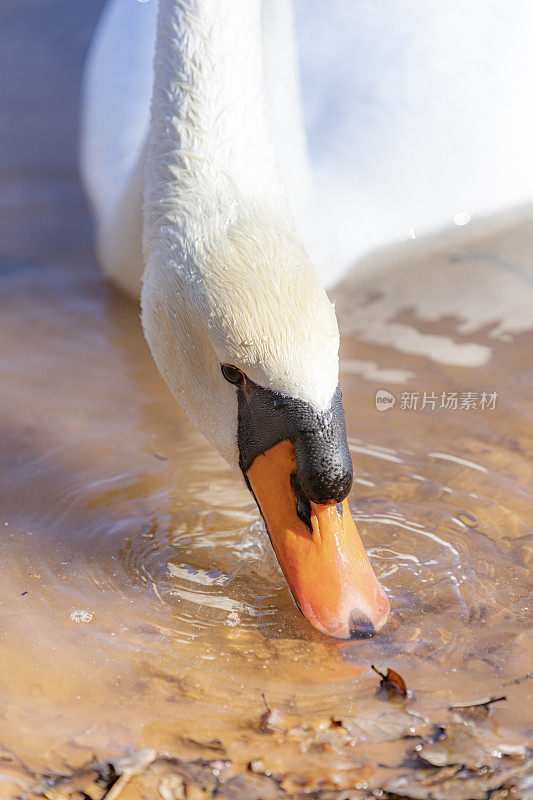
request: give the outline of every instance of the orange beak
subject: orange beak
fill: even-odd
[[[283,572],[298,606],[306,618],[321,632],[342,639],[370,636],[384,625],[389,613],[389,601],[370,564],[354,522],[346,498],[342,503],[318,504],[308,501],[310,527],[298,515],[297,505],[298,501],[291,477],[298,473],[294,446],[289,441],[283,441],[256,457],[246,475],[265,520],[272,543]]]

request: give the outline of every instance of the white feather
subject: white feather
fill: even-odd
[[[276,64],[276,83],[286,75],[289,101],[298,104],[294,51],[288,0],[268,0],[262,8],[261,0],[160,0],[156,40],[151,113],[146,142],[136,137],[137,163],[120,172],[120,192],[88,187],[97,208],[99,257],[106,272],[130,294],[137,295],[143,267],[142,312],[145,334],[159,368],[174,394],[194,422],[234,466],[238,466],[236,396],[219,371],[221,362],[236,364],[255,382],[325,409],[338,383],[338,331],[334,310],[313,269],[296,228],[292,211],[304,217],[309,197],[309,171],[299,108],[294,108],[270,126],[268,117],[275,105],[277,90],[265,91],[262,23],[277,31],[290,52]],[[98,55],[112,39],[109,29],[124,17],[109,14],[88,66],[97,72]],[[85,139],[84,173],[99,150],[92,144],[98,125],[88,123]],[[88,78],[86,84],[87,109],[96,108],[92,95],[99,80]],[[278,161],[287,166],[287,184],[293,189],[290,202]]]

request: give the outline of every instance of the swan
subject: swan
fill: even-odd
[[[295,51],[289,0],[163,0],[141,3],[130,0],[111,0],[100,22],[89,53],[84,80],[81,127],[81,174],[95,216],[97,256],[106,275],[122,290],[140,300],[143,329],[153,357],[170,390],[195,425],[241,475],[257,503],[288,585],[300,610],[318,631],[339,638],[371,635],[385,624],[389,611],[388,600],[369,563],[346,501],[352,482],[352,464],[347,442],[338,366],[339,333],[334,309],[313,267],[304,239],[312,226],[309,167],[298,96]]]

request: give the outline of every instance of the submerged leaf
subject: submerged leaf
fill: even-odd
[[[506,700],[506,696],[501,696],[499,697],[491,697],[481,700],[466,704],[454,704],[450,706],[450,710],[461,709],[467,710],[480,707],[486,707],[490,706],[490,704]]]
[[[372,670],[378,674],[381,678],[380,685],[380,690],[392,691],[403,698],[407,698],[407,689],[406,684],[401,675],[388,667],[386,675],[383,673],[373,665],[371,665]]]
[[[265,694],[262,692],[262,697],[265,708],[265,712],[261,715],[258,727],[258,730],[262,733],[273,733],[277,725],[275,724],[281,722],[281,714],[277,709],[272,710],[268,705]]]
[[[489,797],[493,800],[505,800],[525,800],[527,793],[515,793],[514,787],[521,784],[524,768],[514,768],[495,773],[488,769],[481,773],[453,766],[449,766],[441,769],[430,768],[418,772],[405,774],[388,782],[385,788],[394,795],[413,800],[485,800]],[[500,790],[502,794],[498,796],[493,793]]]
[[[82,800],[102,800],[107,794],[112,785],[114,779],[107,781],[100,778],[97,761],[93,761],[74,771],[70,774],[64,775],[46,775],[40,780],[36,781],[29,793],[30,800],[68,800]]]
[[[466,704],[455,704],[449,707],[449,711],[452,712],[452,718],[456,721],[467,720],[476,721],[480,721],[491,715],[492,711],[492,704],[498,702],[506,700],[504,695],[499,697],[489,697],[481,700]]]
[[[492,768],[501,762],[502,757],[515,758],[524,758],[526,754],[525,747],[510,745],[500,742],[496,745],[488,745],[474,725],[462,721],[449,723],[442,731],[443,735],[436,741],[419,749],[418,754],[425,762],[438,767],[449,765],[464,766],[474,771]]]
[[[361,743],[394,741],[407,735],[414,735],[427,725],[426,720],[422,717],[416,714],[402,710],[388,707],[384,709],[367,708],[361,709],[352,717],[342,718],[340,722],[342,726],[354,740]]]

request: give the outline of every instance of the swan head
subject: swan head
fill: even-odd
[[[145,243],[146,266],[142,295],[142,317],[146,338],[163,377],[188,416],[234,468],[240,471],[262,514],[279,561],[299,609],[319,631],[340,638],[371,635],[385,624],[389,609],[388,600],[371,567],[354,524],[346,498],[352,484],[352,464],[347,442],[338,373],[339,336],[335,312],[293,230],[274,219],[267,225],[263,216],[247,214],[246,219],[200,227],[160,225],[158,239]]]

